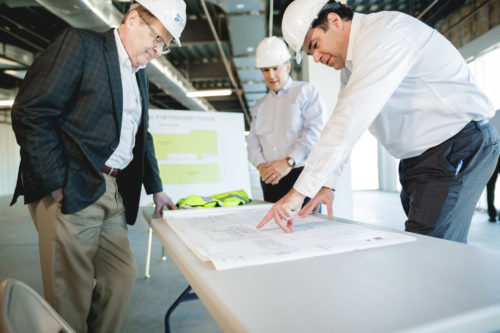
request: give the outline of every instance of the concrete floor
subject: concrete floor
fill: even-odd
[[[129,228],[129,238],[132,251],[136,259],[137,275],[124,332],[164,332],[163,319],[166,311],[188,284],[171,260],[161,261],[161,243],[153,236],[152,255],[150,273],[152,278],[145,280],[144,274],[147,240],[147,225],[140,213],[139,218],[135,225]],[[0,282],[9,277],[23,281],[40,294],[43,295],[38,249],[38,236],[26,206],[19,203],[9,208],[10,197],[0,197],[0,205],[2,213],[0,217]],[[172,315],[171,328],[173,332],[208,333],[221,331],[199,300],[188,302],[182,303]]]
[[[147,233],[147,226],[140,213],[136,225],[129,229],[129,236],[132,249],[136,259],[138,271],[126,325],[125,332],[164,332],[163,317],[167,308],[188,285],[171,260],[161,261],[161,243],[153,236],[151,271],[151,278],[145,281],[143,277],[146,251]],[[8,277],[22,280],[38,292],[43,294],[38,253],[37,234],[26,207],[20,204],[8,208],[10,197],[0,197],[1,214],[0,219],[0,282]],[[354,220],[375,224],[398,230],[403,230],[405,217],[399,202],[399,194],[379,191],[361,191],[353,193],[354,213]],[[171,329],[175,332],[205,333],[221,332],[200,301],[183,302],[172,315]],[[469,244],[484,247],[500,252],[500,223],[489,223],[487,213],[478,212],[474,215],[469,236]],[[255,198],[259,196],[259,191],[253,191]]]

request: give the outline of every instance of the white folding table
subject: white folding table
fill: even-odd
[[[500,330],[500,253],[477,247],[414,234],[416,241],[402,244],[286,262],[218,271],[197,259],[162,218],[153,218],[150,225],[187,281],[224,332],[415,332],[488,332]],[[371,228],[377,227],[360,223]]]

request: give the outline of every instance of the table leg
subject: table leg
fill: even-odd
[[[166,255],[165,254],[165,249],[163,245],[162,247],[162,254],[161,259],[162,261],[166,261],[167,259]]]
[[[150,278],[150,272],[149,274],[150,266],[151,249],[152,243],[152,232],[153,232],[151,227],[149,227],[148,232],[148,237],[147,250],[146,257],[145,270],[144,279],[146,279]]]
[[[189,285],[174,302],[169,308],[166,313],[164,320],[165,330],[166,333],[170,333],[170,326],[169,322],[170,316],[172,313],[180,303],[184,301],[188,301],[198,299],[198,297],[195,292],[190,293],[192,290],[190,285]]]

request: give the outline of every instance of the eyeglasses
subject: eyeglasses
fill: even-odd
[[[169,47],[162,38],[152,27],[143,17],[139,16],[144,22],[147,25],[151,32],[155,37],[153,41],[154,45],[160,48],[161,48],[161,54],[163,55],[167,54],[171,52],[171,50]]]

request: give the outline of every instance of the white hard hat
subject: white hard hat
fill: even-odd
[[[286,41],[296,53],[296,60],[299,65],[304,53],[302,49],[302,46],[306,36],[310,29],[313,22],[318,16],[322,9],[329,0],[295,0],[286,8],[282,21],[282,32]]]
[[[143,6],[157,18],[173,37],[174,41],[181,47],[180,36],[186,24],[186,3],[182,0],[136,0],[136,2]]]
[[[256,51],[256,67],[259,68],[272,67],[277,66],[283,64],[288,61],[291,57],[287,47],[284,41],[277,37],[273,36],[263,39],[258,45]]]

